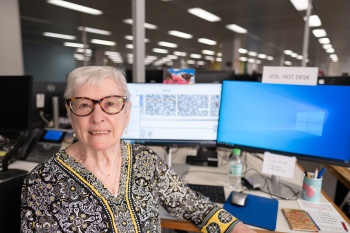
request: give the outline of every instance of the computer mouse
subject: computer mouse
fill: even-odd
[[[232,191],[231,199],[231,203],[235,205],[243,206],[245,205],[248,194],[247,194],[240,192]]]

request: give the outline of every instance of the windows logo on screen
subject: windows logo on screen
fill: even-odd
[[[298,112],[296,118],[296,124],[295,128],[296,130],[312,134],[319,136],[322,136],[323,126],[324,124],[325,112],[321,111],[316,111],[318,112]]]

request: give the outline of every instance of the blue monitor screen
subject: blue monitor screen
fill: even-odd
[[[305,159],[348,166],[350,161],[350,86],[342,86],[322,85],[314,86],[271,84],[256,82],[224,81],[222,85],[222,92],[218,125],[217,140],[218,145],[244,147],[261,151],[280,152],[284,154],[293,154]]]

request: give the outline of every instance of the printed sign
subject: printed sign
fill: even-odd
[[[318,68],[316,67],[278,67],[266,66],[263,69],[262,83],[284,84],[305,85],[317,85],[318,73]]]

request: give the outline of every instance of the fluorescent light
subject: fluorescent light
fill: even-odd
[[[84,48],[84,44],[76,43],[68,42],[64,42],[64,46],[73,47],[80,48]]]
[[[263,54],[258,54],[258,58],[265,59],[267,58],[267,55]]]
[[[292,64],[293,63],[289,61],[285,61],[284,64],[288,66],[291,66]]]
[[[158,42],[158,45],[171,48],[176,48],[177,46],[177,44],[163,41],[159,41],[161,42]]]
[[[204,38],[200,38],[199,37],[198,42],[210,45],[215,45],[218,43],[216,41]]]
[[[79,28],[78,26],[78,30],[82,31],[85,30],[86,32],[98,34],[105,35],[111,35],[111,32],[109,31],[98,29],[87,27],[80,26]]]
[[[49,37],[59,38],[62,39],[75,40],[76,38],[75,36],[62,34],[48,32],[44,32],[43,35]]]
[[[191,39],[193,36],[190,34],[174,30],[170,31],[169,30],[168,34],[182,38],[189,39]]]
[[[176,51],[174,51],[174,55],[181,56],[186,56],[187,55],[186,52]]]
[[[248,53],[248,50],[243,48],[239,48],[238,51],[240,53],[244,53],[242,54]]]
[[[268,55],[267,60],[271,61],[275,59],[271,56],[269,56]]]
[[[159,28],[155,25],[147,23],[144,23],[144,27],[148,29],[156,29]],[[126,19],[124,20],[123,21],[123,22],[131,25],[133,24],[133,20],[131,19]]]
[[[214,61],[214,57],[212,56],[205,56],[204,59],[207,60]]]
[[[189,60],[188,59],[187,64],[195,64],[195,61],[193,60]]]
[[[115,46],[116,44],[116,42],[103,40],[96,39],[92,39],[91,42],[91,43],[104,45],[111,46]]]
[[[192,58],[199,59],[202,57],[200,54],[190,54],[191,59]]]
[[[222,60],[222,58],[218,57],[216,59],[217,62],[221,62]]]
[[[246,57],[240,57],[239,60],[242,61],[248,61],[248,58]]]
[[[332,48],[332,45],[331,44],[325,44],[322,46],[324,49],[328,49]]]
[[[335,49],[334,51],[334,48],[328,48],[330,49],[326,49],[326,53],[334,53]]]
[[[99,15],[103,14],[103,12],[99,10],[87,7],[73,3],[67,2],[68,1],[58,0],[47,0],[47,4],[48,3],[62,7],[77,11],[78,11],[89,14],[95,15]]]
[[[257,56],[257,53],[252,51],[250,51],[249,50],[248,55],[253,56]]]
[[[323,37],[327,36],[327,34],[325,30],[323,29],[315,29],[312,31],[315,37]]]
[[[205,65],[205,62],[203,61],[199,61],[198,60],[197,65]]]
[[[133,49],[135,47],[131,44],[126,44],[126,48],[131,49]]]
[[[321,22],[320,18],[316,15],[311,15],[309,18],[309,26],[312,27],[318,27],[322,25]]]
[[[214,51],[208,50],[202,50],[202,53],[208,55],[213,55],[216,53]]]
[[[174,55],[169,55],[171,54],[167,55],[168,58],[173,59],[178,59],[178,56]]]
[[[213,22],[220,21],[221,19],[221,18],[211,13],[200,8],[190,8],[192,9],[188,9],[188,12],[198,17],[208,21]]]
[[[226,28],[233,31],[237,33],[241,33],[242,34],[247,33],[247,30],[235,24],[229,24],[231,25],[226,25]]]
[[[320,38],[319,41],[320,44],[329,44],[330,42],[329,38]]]
[[[158,53],[162,53],[164,54],[168,53],[168,50],[165,49],[155,48],[151,51]]]
[[[308,8],[308,6],[309,0],[290,0],[290,1],[296,9],[297,11],[301,11],[309,9]]]
[[[291,55],[293,52],[290,50],[284,50],[284,54],[289,55]]]
[[[336,54],[331,54],[330,57],[332,59],[338,59],[338,58]]]

